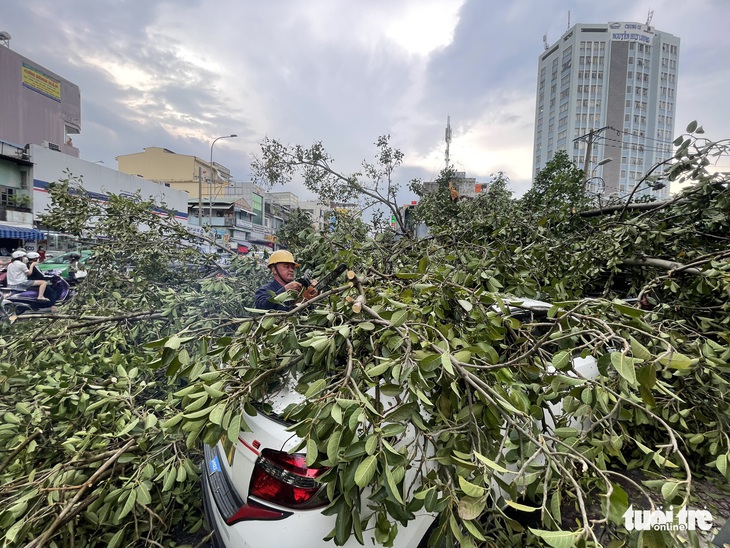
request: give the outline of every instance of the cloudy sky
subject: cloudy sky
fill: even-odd
[[[727,100],[730,81],[730,3],[726,0],[652,0],[648,1],[604,0],[300,0],[3,0],[0,9],[0,29],[12,34],[11,48],[81,87],[82,133],[73,139],[83,159],[116,168],[115,157],[155,146],[208,159],[213,138],[234,133],[239,137],[216,142],[213,159],[228,167],[236,180],[250,180],[250,161],[265,136],[290,144],[309,145],[320,140],[336,160],[334,167],[344,172],[357,171],[363,159],[373,160],[377,136],[389,133],[393,145],[405,152],[404,166],[395,176],[404,184],[414,176],[431,181],[444,166],[444,129],[449,115],[452,127],[451,160],[455,167],[482,182],[500,170],[507,175],[517,196],[530,187],[537,61],[543,50],[543,34],[551,45],[567,30],[569,23],[644,22],[652,10],[652,26],[681,38],[676,133],[697,118],[711,139],[730,138],[730,107]],[[311,198],[296,182],[286,189]]]

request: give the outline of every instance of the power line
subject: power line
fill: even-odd
[[[632,143],[611,138],[607,137],[602,137],[600,138],[606,141],[611,141],[616,143],[620,143],[621,146],[603,143],[604,147],[617,148],[622,149],[632,150],[631,147],[641,147],[641,152],[645,151],[663,153],[671,153],[671,144],[667,143],[670,147],[669,151],[661,148],[653,147],[642,144],[636,143]]]
[[[629,136],[635,137],[638,139],[646,139],[659,142],[665,144],[673,144],[674,138],[669,140],[650,137],[646,135],[642,136],[635,135],[625,130],[619,130],[610,126],[609,129],[615,131],[619,134],[623,134]]]

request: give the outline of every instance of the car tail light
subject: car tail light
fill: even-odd
[[[327,471],[327,468],[309,468],[306,464],[306,456],[302,454],[290,454],[269,449],[264,449],[256,462],[250,484],[249,495],[284,507],[293,509],[318,508],[326,505],[328,501],[323,487],[316,479]]]
[[[238,507],[238,510],[225,520],[228,525],[232,525],[241,521],[252,520],[278,520],[283,519],[291,515],[291,513],[271,509],[252,501],[250,501]]]

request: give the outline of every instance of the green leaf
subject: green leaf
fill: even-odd
[[[328,381],[325,379],[320,379],[310,384],[304,395],[307,399],[323,391],[327,387]]]
[[[374,476],[377,468],[377,460],[376,456],[372,455],[365,458],[358,466],[355,473],[355,482],[359,487],[363,488],[370,483]]]
[[[403,310],[398,310],[394,312],[390,320],[391,324],[395,327],[399,327],[403,325],[407,318],[409,312],[405,309],[401,309]]]
[[[406,428],[404,424],[396,423],[391,423],[389,424],[385,424],[381,429],[381,436],[386,437],[398,436],[404,432]]]
[[[345,449],[344,454],[345,459],[352,460],[358,457],[366,455],[365,447],[365,443],[362,441],[358,441],[351,444]]]
[[[451,355],[447,352],[441,353],[441,363],[444,368],[452,377],[455,373],[451,361]]]
[[[728,474],[728,462],[730,459],[730,455],[726,454],[722,454],[717,457],[715,464],[716,467],[721,474],[727,478]]]
[[[163,489],[162,488],[163,493],[169,491],[173,487],[176,480],[176,471],[173,466],[167,466],[164,478]]]
[[[611,483],[612,490],[608,502],[610,505],[608,510],[609,518],[615,524],[620,525],[624,523],[624,519],[623,516],[629,506],[627,492],[619,485],[615,483]]]
[[[464,520],[473,520],[479,517],[482,513],[486,505],[486,497],[482,497],[478,498],[466,496],[459,500],[457,509],[459,517]]]
[[[22,518],[14,523],[5,533],[5,539],[11,543],[14,541],[21,530],[26,523],[26,518]]]
[[[305,461],[308,467],[314,465],[318,457],[318,448],[315,439],[309,438],[306,443],[306,457]]]
[[[478,459],[490,468],[500,473],[508,473],[509,470],[500,465],[486,457],[475,451],[474,454]]]
[[[369,377],[375,377],[380,375],[386,371],[393,365],[393,362],[389,360],[382,360],[381,362],[367,369],[365,372]]]
[[[462,350],[460,351],[455,353],[453,357],[459,362],[465,363],[469,363],[471,361],[472,353],[470,350]]]
[[[378,441],[377,436],[371,435],[365,440],[365,450],[368,455],[373,455],[377,447]]]
[[[632,318],[639,318],[644,316],[645,312],[638,308],[628,305],[622,301],[615,299],[613,303],[614,308],[622,314]]]
[[[485,488],[471,483],[464,478],[460,476],[458,478],[459,485],[462,490],[467,496],[472,497],[482,497],[485,493]]]
[[[532,533],[546,542],[550,546],[553,548],[571,548],[575,545],[577,540],[582,536],[583,532],[582,530],[572,532],[568,531],[551,531],[528,528]]]
[[[690,122],[687,127],[686,130],[687,133],[693,133],[697,129],[698,125],[697,121],[695,120],[691,122]]]
[[[386,465],[385,470],[386,481],[391,492],[398,502],[402,505],[404,504],[403,500],[399,491],[397,484],[389,467]]]
[[[649,360],[652,356],[651,352],[644,346],[632,336],[630,338],[630,343],[633,356],[640,359],[645,360]]]
[[[331,410],[331,414],[332,418],[337,424],[342,425],[343,423],[342,408],[338,405],[336,403],[332,406]]]
[[[137,502],[143,505],[149,505],[152,501],[151,494],[147,486],[146,486],[144,482],[138,485],[135,489],[136,492]]]
[[[236,412],[228,426],[227,433],[228,439],[234,442],[237,440],[240,434],[242,421],[242,417],[239,412]]]
[[[677,352],[670,351],[659,357],[659,362],[663,365],[667,367],[679,370],[684,370],[688,368],[693,364],[693,360],[687,356]]]
[[[663,497],[665,501],[671,502],[676,496],[678,492],[680,487],[680,483],[676,481],[667,481],[662,485],[661,492]]]
[[[329,460],[335,462],[339,452],[340,446],[340,442],[342,434],[342,430],[336,429],[330,436],[328,441],[327,446],[326,452]]]
[[[120,520],[130,513],[134,506],[136,502],[137,494],[136,490],[132,490],[129,495],[121,512],[119,515]]]
[[[221,425],[221,421],[225,412],[226,406],[226,402],[220,402],[214,407],[209,416],[208,420],[214,424]]]
[[[566,369],[570,366],[571,360],[571,354],[567,351],[560,351],[553,356],[552,360],[552,364],[555,369],[560,370]]]
[[[493,292],[497,292],[504,287],[502,285],[495,277],[490,277],[487,281],[487,285],[490,291]]]
[[[652,362],[650,362],[636,370],[637,380],[641,386],[649,390],[656,386],[656,373],[655,364]]]
[[[429,406],[433,406],[433,404],[423,392],[419,389],[417,389],[416,392],[417,397],[427,405]]]
[[[215,405],[214,405],[192,412],[184,413],[184,418],[190,420],[194,420],[199,419],[206,416],[214,409]]]
[[[117,548],[121,543],[124,537],[125,530],[126,529],[122,528],[113,535],[108,544],[106,548]]]
[[[458,302],[463,309],[467,312],[471,312],[472,308],[473,310],[473,305],[468,301],[460,299]]]
[[[486,542],[486,539],[478,528],[477,524],[470,520],[464,520],[463,523],[464,526],[473,537],[482,542]]]
[[[611,352],[611,363],[620,375],[632,386],[636,386],[636,374],[633,359],[620,352]]]
[[[505,500],[505,503],[509,506],[521,512],[532,512],[537,511],[541,509],[540,507],[536,507],[530,506],[515,502],[511,500]]]
[[[553,432],[555,436],[559,437],[564,439],[578,436],[579,433],[577,429],[573,427],[559,427],[555,428]]]
[[[182,344],[194,338],[192,337],[180,337],[177,335],[172,335],[164,344],[164,348],[169,348],[173,350],[177,350]]]

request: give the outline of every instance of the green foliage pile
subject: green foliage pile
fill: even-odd
[[[187,433],[165,423],[180,410],[174,393],[185,387],[153,364],[144,344],[186,329],[224,329],[231,317],[245,315],[252,291],[266,276],[254,261],[235,261],[236,276],[216,277],[217,267],[196,251],[188,233],[171,217],[153,214],[150,201],[112,196],[104,207],[89,199],[73,177],[55,184],[51,191],[56,206],[45,220],[49,225],[80,235],[88,229],[88,219],[93,218],[99,233],[107,236],[94,247],[94,255],[88,266],[89,276],[77,289],[77,295],[54,316],[24,314],[0,325],[0,536],[3,546],[170,546],[184,530],[194,532],[203,526],[197,464],[202,457],[195,444],[186,444]],[[194,359],[171,344],[178,364],[189,365]]]
[[[239,265],[239,276],[167,283],[157,270],[147,277],[101,276],[52,323],[6,325],[0,355],[2,439],[0,518],[8,545],[22,545],[42,536],[65,545],[75,538],[101,543],[163,543],[176,524],[196,528],[201,514],[191,469],[199,442],[216,443],[225,432],[234,440],[249,414],[267,410],[269,394],[284,383],[296,383],[302,401],[284,412],[309,465],[329,468],[322,478],[330,502],[324,512],[337,518],[328,538],[338,545],[374,526],[378,542],[388,546],[419,511],[438,514],[430,542],[450,546],[564,546],[700,544],[698,533],[689,531],[684,542],[668,531],[627,533],[622,516],[630,504],[646,510],[659,502],[693,507],[697,476],[708,476],[728,490],[730,313],[730,190],[725,178],[706,173],[707,159],[725,145],[701,140],[700,128],[692,127],[663,175],[675,180],[690,176],[698,183],[668,202],[610,204],[600,209],[582,196],[584,173],[559,158],[540,175],[542,183],[522,199],[513,199],[501,173],[482,198],[453,201],[446,193],[452,172],[443,172],[441,191],[422,198],[414,217],[428,223],[431,236],[415,241],[400,211],[395,230],[363,237],[362,224],[339,219],[334,232],[321,234],[304,227],[287,235],[298,262],[320,278],[342,262],[351,270],[311,300],[287,312],[250,315],[250,294],[265,278],[254,263]],[[353,174],[336,173],[321,143],[307,149],[265,142],[258,172],[271,181],[289,180],[299,168],[314,191],[342,199],[360,192],[395,209],[392,176],[403,157],[381,137],[376,162]],[[140,209],[135,220],[120,221],[121,209],[100,230],[116,231],[103,256],[124,241],[118,260],[144,264],[179,264],[174,261],[143,261],[145,251],[170,232]],[[595,358],[598,376],[580,376],[574,364]],[[65,192],[64,208],[88,208],[88,202]],[[132,230],[142,218],[148,231]]]

